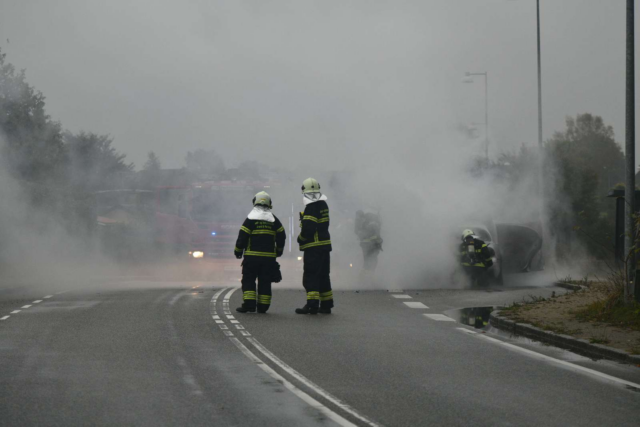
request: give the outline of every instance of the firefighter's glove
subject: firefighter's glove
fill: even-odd
[[[234,251],[234,254],[237,259],[242,259],[243,253],[241,252]]]
[[[283,254],[283,250],[285,249],[281,248],[276,248],[276,257],[281,257]]]

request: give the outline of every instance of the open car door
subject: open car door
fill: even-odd
[[[522,272],[526,272],[532,269],[542,269],[541,256],[542,239],[540,233],[530,226],[505,223],[497,223],[495,224],[502,255],[503,270],[505,273]]]

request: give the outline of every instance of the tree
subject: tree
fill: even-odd
[[[614,203],[605,198],[609,190],[624,177],[624,157],[620,146],[615,141],[612,127],[605,125],[601,117],[588,114],[579,114],[576,118],[568,117],[566,121],[567,127],[565,131],[555,133],[553,138],[545,144],[546,156],[548,161],[546,178],[554,177],[554,183],[548,183],[556,186],[556,197],[550,199],[551,229],[558,237],[558,242],[566,247],[559,249],[568,253],[571,241],[570,230],[576,230],[580,239],[592,255],[604,255],[603,247],[611,247],[614,228]]]
[[[193,152],[188,151],[186,158],[185,158],[187,170],[197,175],[202,180],[211,180],[218,179],[225,171],[225,166],[223,160],[214,149],[208,150],[198,149]]]
[[[59,173],[64,161],[64,150],[60,123],[52,121],[45,111],[45,97],[26,82],[26,74],[24,69],[17,73],[13,64],[5,62],[6,55],[0,51],[0,130],[5,140],[2,149],[2,156],[6,163],[5,165],[17,178],[32,181],[45,181],[49,183],[59,177]]]
[[[91,191],[112,188],[122,173],[133,172],[134,164],[124,162],[126,155],[119,153],[111,146],[113,139],[106,135],[98,135],[94,133],[81,132],[77,134],[66,132],[64,136],[66,155],[66,175],[69,182],[73,187]]]
[[[148,154],[148,158],[143,167],[143,171],[152,172],[156,172],[160,170],[161,170],[161,163],[158,156],[152,151],[151,150]]]

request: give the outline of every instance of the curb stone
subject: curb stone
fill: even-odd
[[[574,284],[563,282],[554,282],[553,285],[559,287],[574,291],[578,291],[582,290],[587,288],[584,286]]]
[[[541,329],[529,324],[517,323],[500,315],[500,310],[495,310],[490,315],[490,325],[496,328],[517,335],[522,336],[561,348],[595,359],[607,359],[630,364],[640,365],[640,355],[632,355],[624,351],[599,344],[593,344],[586,340],[575,338],[567,335],[559,334]]]

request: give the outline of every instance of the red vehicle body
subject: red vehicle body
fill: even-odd
[[[158,187],[157,192],[156,229],[156,242],[196,259],[218,259],[233,258],[233,251],[240,226],[251,209],[251,200],[258,191],[270,191],[271,186],[255,182],[221,181],[195,183],[186,187]]]

